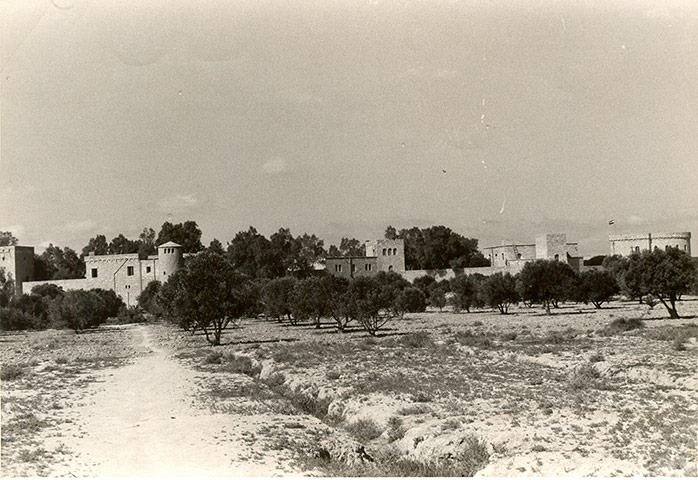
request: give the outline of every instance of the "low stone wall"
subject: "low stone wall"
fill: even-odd
[[[458,275],[480,274],[486,276],[499,272],[505,273],[507,272],[513,275],[521,271],[525,262],[523,261],[514,261],[505,266],[476,267],[468,268],[448,269],[426,270],[411,270],[400,272],[404,279],[412,282],[417,278],[424,276],[430,276],[434,278],[438,281],[451,279]]]
[[[88,290],[92,288],[96,288],[89,279],[84,278],[80,279],[49,280],[22,282],[22,292],[25,294],[30,294],[32,289],[36,286],[46,284],[50,284],[58,286],[66,290],[74,290],[81,289]]]

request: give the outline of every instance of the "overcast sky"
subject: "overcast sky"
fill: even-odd
[[[80,250],[94,234],[137,236],[144,227],[194,219],[203,228],[205,244],[215,236],[224,243],[251,224],[267,236],[283,226],[295,233],[314,232],[330,244],[343,237],[381,238],[385,227],[445,225],[488,246],[506,239],[530,244],[537,233],[565,232],[585,255],[608,252],[607,233],[692,231],[694,256],[698,249],[698,1],[618,1],[265,1],[5,0],[0,7],[2,38],[0,45],[0,229],[11,229],[24,245],[46,246],[48,242]]]

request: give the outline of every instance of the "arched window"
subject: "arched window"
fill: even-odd
[[[638,253],[640,252],[640,247],[638,246],[635,247],[635,252]]]
[[[393,255],[397,255],[397,248],[393,248]]]
[[[383,256],[385,256],[387,251],[386,247],[385,249],[384,247],[382,251]]]
[[[393,271],[393,267],[391,264],[388,269],[389,272],[392,272]]]
[[[559,261],[559,256],[560,255],[556,254],[555,253],[554,258],[556,261]]]

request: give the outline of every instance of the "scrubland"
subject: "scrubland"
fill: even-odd
[[[188,422],[208,435],[192,435],[191,455],[221,456],[219,475],[252,474],[323,476],[472,476],[695,476],[698,379],[696,372],[698,298],[686,298],[678,305],[684,319],[668,319],[664,310],[630,302],[613,302],[601,311],[581,304],[565,304],[548,316],[539,308],[513,307],[509,316],[485,310],[470,313],[426,312],[391,321],[374,338],[357,328],[339,334],[329,322],[321,326],[283,324],[261,318],[244,320],[239,328],[226,330],[221,347],[209,347],[203,335],[186,333],[164,323],[101,328],[78,335],[55,331],[0,335],[2,370],[2,475],[101,475],[99,449],[82,456],[99,415],[114,416],[120,413],[103,407],[111,382],[122,381],[119,392],[137,398],[139,392],[128,392],[129,375],[158,371],[153,359],[168,363],[172,383],[182,380],[177,413],[163,412],[163,419]],[[168,442],[167,438],[150,438],[163,428],[151,428],[141,435],[130,433],[129,442]],[[145,403],[160,395],[176,395],[164,384],[149,387]],[[133,419],[134,431],[144,430],[145,419]],[[114,448],[141,448],[115,439]],[[157,414],[145,409],[142,416],[155,419]],[[171,407],[163,402],[158,411]]]

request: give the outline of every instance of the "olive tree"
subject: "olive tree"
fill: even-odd
[[[580,273],[578,287],[578,298],[585,303],[591,303],[599,310],[602,304],[612,298],[615,294],[619,293],[620,289],[616,278],[612,272],[605,270],[591,270]]]
[[[509,306],[518,302],[519,298],[516,288],[516,280],[509,272],[505,273],[497,272],[484,280],[481,286],[481,292],[483,301],[493,308],[498,308],[501,314],[507,314]]]
[[[572,298],[576,282],[576,273],[568,264],[555,260],[537,260],[525,264],[519,275],[517,286],[522,300],[534,303],[542,303],[548,315],[552,306],[557,307],[560,302]]]
[[[680,318],[675,304],[682,294],[691,291],[698,279],[696,267],[686,253],[675,247],[668,247],[666,251],[658,249],[632,254],[629,258],[629,266],[626,275],[626,282],[631,282],[638,285],[641,290],[658,298],[667,309],[670,318]]]
[[[248,280],[245,276],[235,271],[224,255],[211,251],[203,251],[193,257],[164,284],[161,291],[168,302],[168,311],[179,320],[180,325],[189,325],[204,332],[210,345],[220,345],[223,330],[232,322],[236,322],[249,308]]]

